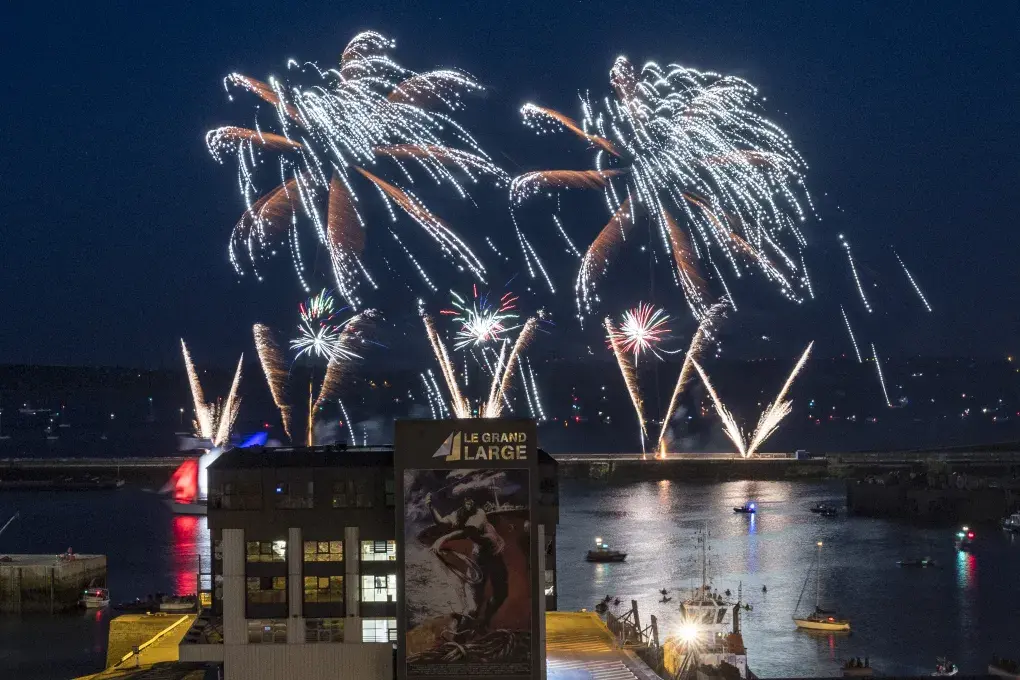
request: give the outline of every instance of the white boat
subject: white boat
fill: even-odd
[[[1015,533],[1020,533],[1020,511],[1012,514],[1008,517],[1002,520],[1002,529]]]
[[[181,502],[174,500],[169,501],[173,513],[181,515],[207,515],[208,509],[208,504],[206,500],[202,499],[196,499],[191,502]]]
[[[195,610],[197,603],[197,598],[194,596],[172,596],[163,598],[159,605],[159,611],[164,612],[190,612]]]
[[[84,589],[80,604],[87,609],[100,609],[109,606],[110,602],[109,590],[105,588],[92,587]]]
[[[851,628],[849,620],[838,616],[835,612],[822,609],[820,605],[820,597],[821,549],[823,544],[820,540],[817,544],[818,550],[813,565],[816,577],[816,594],[814,611],[804,616],[797,615],[811,572],[810,567],[794,610],[793,621],[798,628],[809,630],[831,632],[848,632]]]

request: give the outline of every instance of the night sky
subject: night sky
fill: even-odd
[[[999,356],[1013,349],[1020,323],[1015,301],[1020,287],[1016,201],[1020,191],[1016,105],[1020,100],[1020,6],[1016,2],[816,3],[549,2],[315,3],[250,2],[17,4],[0,30],[6,64],[0,120],[0,363],[179,366],[179,337],[185,336],[202,362],[225,364],[251,348],[251,323],[264,320],[285,328],[296,323],[295,305],[303,294],[290,267],[279,267],[261,284],[237,278],[227,260],[227,239],[242,210],[234,166],[213,163],[203,137],[212,126],[253,123],[254,98],[227,100],[221,78],[234,70],[259,78],[284,74],[287,58],[331,64],[355,32],[373,28],[397,40],[396,60],[415,71],[450,65],[468,70],[490,88],[485,96],[471,98],[464,120],[496,161],[513,174],[548,164],[584,169],[590,158],[570,135],[537,137],[520,123],[519,105],[532,100],[578,116],[577,91],[608,92],[608,70],[621,52],[638,65],[653,60],[742,75],[767,96],[768,113],[786,129],[811,167],[807,179],[821,219],[806,226],[819,299],[799,308],[776,294],[736,293],[745,301],[729,332],[728,344],[742,354],[792,354],[814,337],[827,355],[850,351],[837,306],[842,303],[854,316],[859,341],[876,341],[886,354]],[[597,331],[581,339],[570,313],[574,270],[562,270],[557,282],[564,295],[547,348],[597,347]],[[513,267],[524,268],[512,241],[504,194],[489,192],[476,216],[452,225],[468,236],[473,222],[503,232]],[[847,233],[867,279],[875,282],[876,313],[867,319],[854,293],[835,233]],[[936,309],[930,316],[921,308],[890,252],[896,246]],[[579,242],[606,223],[598,198],[593,208],[569,226]],[[606,293],[614,313],[637,301]],[[671,307],[687,318],[678,293]],[[413,313],[413,296],[405,290],[407,313]]]

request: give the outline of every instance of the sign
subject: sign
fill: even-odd
[[[539,586],[537,532],[532,528],[533,500],[537,498],[537,452],[535,423],[530,420],[467,419],[440,421],[397,421],[395,439],[395,472],[400,487],[397,519],[398,563],[403,586],[398,611],[398,671],[400,678],[538,678],[540,664],[538,617],[542,611]]]

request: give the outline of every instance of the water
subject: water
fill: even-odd
[[[955,553],[950,529],[923,529],[885,520],[820,518],[807,510],[818,501],[842,502],[843,488],[839,482],[740,482],[696,485],[666,482],[613,485],[565,480],[561,484],[561,518],[558,530],[559,602],[561,610],[590,609],[607,594],[638,601],[644,621],[655,613],[663,636],[676,624],[681,589],[701,580],[694,533],[707,523],[712,534],[710,556],[713,585],[721,591],[743,584],[744,597],[755,609],[741,616],[750,667],[761,676],[836,675],[842,659],[865,655],[882,674],[928,674],[936,656],[948,655],[966,672],[982,672],[992,654],[1015,655],[1020,646],[1020,544],[996,529],[981,529],[974,553]],[[0,538],[0,552],[58,553],[70,546],[76,551],[108,554],[109,583],[114,601],[143,597],[156,591],[194,593],[199,561],[208,569],[208,536],[205,518],[173,516],[157,495],[136,488],[108,492],[0,494],[0,518],[4,521],[17,509],[23,515]],[[0,677],[62,679],[100,670],[105,662],[108,617],[94,614],[0,619]],[[790,618],[819,539],[824,542],[823,604],[835,606],[853,621],[853,634],[816,636],[795,629]],[[582,560],[596,533],[629,555],[625,564],[593,565]],[[939,569],[901,569],[894,563],[900,558],[927,554],[941,562]],[[754,518],[733,513],[731,508],[751,499],[758,501],[759,513]],[[672,603],[658,604],[661,588],[671,589]],[[813,606],[813,580],[801,607]]]

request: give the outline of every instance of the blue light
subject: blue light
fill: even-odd
[[[260,431],[245,439],[239,446],[239,448],[246,448],[258,446],[264,446],[268,439],[268,433],[264,431]]]

